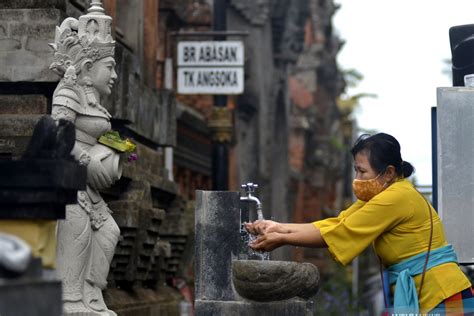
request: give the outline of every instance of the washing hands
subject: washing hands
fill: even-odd
[[[289,233],[292,231],[285,227],[284,224],[269,220],[258,220],[252,223],[244,223],[245,227],[248,232],[257,237],[251,241],[249,245],[252,249],[260,251],[271,251],[283,245],[284,243],[284,235]]]
[[[270,251],[284,245],[290,245],[298,247],[324,248],[328,247],[323,238],[319,229],[311,223],[280,223],[269,220],[258,220],[252,223],[245,223],[245,227],[248,232],[257,237],[249,245],[252,249],[262,251]]]

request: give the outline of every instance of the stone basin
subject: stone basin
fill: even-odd
[[[317,267],[312,264],[287,261],[234,260],[232,263],[232,279],[235,289],[239,295],[247,299],[257,301],[264,302],[284,300],[295,297],[299,297],[307,299],[315,295],[318,291],[319,287],[320,275]]]

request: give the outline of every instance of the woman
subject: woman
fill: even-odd
[[[258,221],[246,225],[247,230],[258,237],[251,245],[252,249],[269,251],[284,245],[327,248],[334,259],[345,266],[366,248],[372,244],[383,265],[387,268],[390,283],[394,292],[394,307],[399,311],[424,312],[451,306],[463,306],[459,300],[463,297],[464,309],[470,303],[474,309],[474,300],[470,282],[459,268],[453,249],[446,241],[441,221],[432,207],[407,179],[415,170],[411,164],[402,160],[398,141],[390,135],[380,133],[372,136],[363,135],[357,140],[351,152],[354,159],[355,168],[354,193],[358,199],[354,204],[337,217],[306,224],[284,224],[271,221]],[[429,253],[429,263],[425,262]]]

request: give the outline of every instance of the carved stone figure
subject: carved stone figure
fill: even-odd
[[[98,190],[110,187],[121,175],[119,151],[99,143],[98,139],[111,130],[110,115],[100,103],[102,97],[111,93],[111,89],[116,79],[114,52],[115,43],[111,35],[111,17],[105,15],[100,1],[92,1],[88,14],[80,16],[78,20],[71,18],[66,18],[56,30],[55,44],[51,44],[54,50],[54,61],[50,68],[58,73],[62,78],[53,95],[52,116],[55,120],[64,119],[73,122],[76,128],[76,139],[72,153],[79,163],[87,166],[87,191],[79,191],[77,195],[77,203],[66,207],[66,219],[58,223],[57,264],[58,272],[63,282],[63,299],[65,315],[117,315],[106,307],[102,295],[102,290],[108,285],[106,280],[111,262],[120,233],[118,226],[111,215],[111,211],[101,196]]]

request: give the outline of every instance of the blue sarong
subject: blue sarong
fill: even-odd
[[[419,301],[415,283],[412,277],[423,273],[423,270],[427,252],[424,252],[391,266],[387,270],[389,284],[395,284],[394,301],[394,309],[395,313],[400,312],[419,313]],[[450,262],[457,262],[457,257],[451,244],[447,244],[449,245],[430,251],[429,259],[426,270],[427,271],[433,267]]]

